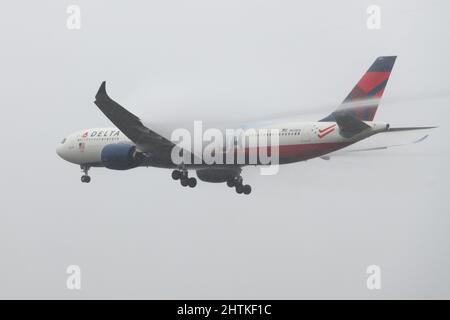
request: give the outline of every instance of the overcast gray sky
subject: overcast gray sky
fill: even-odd
[[[0,14],[0,76],[3,143],[0,215],[0,298],[409,298],[450,298],[450,214],[448,198],[449,129],[450,9],[449,1],[206,1],[72,1],[13,1],[3,5]],[[141,168],[123,172],[91,169],[92,183],[81,184],[79,168],[60,159],[54,152],[58,142],[67,134],[85,128],[111,125],[92,102],[101,81],[107,80],[110,95],[144,120],[160,125],[174,120],[231,119],[237,121],[289,111],[310,121],[327,114],[338,105],[378,55],[399,55],[376,118],[397,125],[439,125],[422,144],[325,161],[319,159],[283,166],[277,176],[260,176],[255,168],[244,169],[244,179],[254,187],[251,196],[238,195],[223,184],[199,183],[196,189],[186,189],[170,179],[170,170]],[[378,264],[382,271],[382,289],[374,292],[366,289],[366,266]],[[73,291],[66,289],[67,265],[80,265],[82,272],[82,290]],[[66,29],[67,8],[71,3],[81,7],[81,30]],[[368,30],[366,8],[373,3],[381,7],[381,30]],[[420,137],[422,133],[374,137],[369,143],[407,142]],[[304,112],[318,106],[318,116]]]

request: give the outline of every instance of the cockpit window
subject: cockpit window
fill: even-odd
[[[61,142],[61,144],[64,144],[65,143],[67,139],[65,137]]]

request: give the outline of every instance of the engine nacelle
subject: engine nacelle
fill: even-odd
[[[140,162],[138,155],[136,151],[136,147],[133,145],[122,143],[115,144],[111,144],[107,145],[102,149],[101,154],[101,160],[105,167],[109,169],[120,170],[125,170],[134,168],[138,166]]]
[[[226,182],[227,180],[236,176],[240,174],[240,169],[224,168],[216,168],[212,169],[201,169],[196,171],[197,177],[201,180],[205,182],[209,182],[216,183]]]

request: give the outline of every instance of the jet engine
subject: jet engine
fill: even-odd
[[[109,169],[120,170],[125,170],[134,168],[138,166],[142,161],[143,155],[137,152],[135,146],[133,145],[122,143],[112,144],[107,145],[102,149],[101,154],[101,160],[105,167]]]

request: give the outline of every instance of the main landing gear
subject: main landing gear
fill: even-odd
[[[238,175],[240,176],[233,177],[227,180],[227,184],[229,188],[235,187],[235,189],[238,194],[242,194],[242,193],[247,195],[251,193],[251,186],[247,184],[245,185],[243,184],[243,180],[242,176]]]
[[[188,178],[188,174],[187,170],[173,170],[172,173],[172,178],[175,180],[180,180],[181,185],[184,187],[188,186],[192,188],[194,188],[197,184],[197,179],[193,177]]]
[[[89,166],[83,165],[80,166],[82,170],[84,173],[83,177],[82,175],[81,178],[81,182],[85,183],[89,183],[91,181],[91,177],[88,174],[89,168],[90,170]]]

